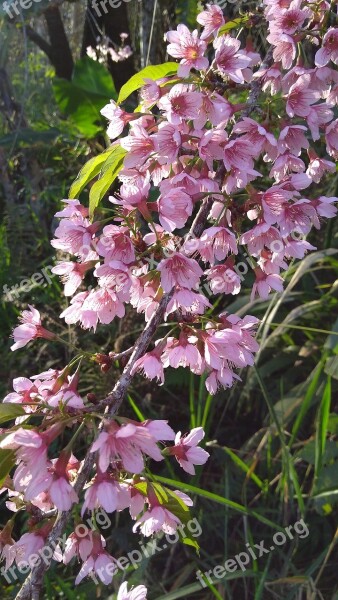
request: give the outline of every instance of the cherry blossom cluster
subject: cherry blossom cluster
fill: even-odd
[[[120,417],[115,420],[105,420],[103,429],[90,448],[90,453],[96,453],[95,476],[87,483],[82,503],[81,516],[88,510],[94,515],[98,508],[110,513],[128,508],[132,519],[136,521],[132,531],[140,530],[145,537],[160,531],[171,534],[182,524],[181,519],[163,505],[151,484],[143,473],[146,460],[162,461],[166,455],[175,457],[180,466],[189,474],[195,474],[194,465],[203,465],[210,455],[198,445],[205,435],[201,427],[194,428],[190,433],[182,436],[180,431],[176,434],[165,420],[157,420],[140,423]],[[72,485],[82,464],[72,453],[70,446],[64,448],[57,458],[49,458],[51,444],[65,431],[67,424],[61,421],[48,426],[45,430],[24,428],[24,417],[17,417],[17,427],[0,441],[0,449],[14,451],[17,465],[12,478],[7,478],[6,485],[1,491],[8,491],[7,507],[15,513],[27,506],[39,508],[42,517],[54,510],[69,511],[79,498]],[[12,540],[3,545],[1,557],[6,560],[6,570],[14,563],[28,562],[29,555],[44,547],[53,523],[49,518],[46,523],[32,532],[25,534],[16,542]],[[84,565],[77,579],[77,583],[94,567],[95,557],[101,556],[99,564],[104,560],[115,561],[104,549],[105,541],[88,531],[85,556],[83,535],[79,544],[72,536],[71,550],[67,545],[63,556],[60,552],[53,557],[66,563],[70,560],[69,552],[83,561]],[[53,377],[49,372],[30,382],[17,380],[13,383],[17,391],[5,398],[5,402],[34,402],[35,410],[40,400],[43,407],[55,407],[54,397],[48,398],[44,394],[48,385],[43,377]],[[191,499],[183,492],[175,491],[173,496],[189,507],[193,505]],[[160,447],[158,442],[173,441],[173,445]],[[52,412],[47,419],[47,424],[54,417]],[[59,395],[59,411],[63,401]],[[65,399],[64,408],[68,406]]]
[[[64,200],[64,208],[55,214],[59,221],[52,244],[61,260],[52,271],[61,276],[69,303],[60,316],[67,324],[93,330],[123,318],[128,310],[144,316],[146,332],[158,314],[166,334],[159,338],[158,328],[151,348],[148,341],[142,355],[129,351],[128,376],[140,374],[163,385],[166,368],[184,368],[205,377],[205,385],[211,395],[239,380],[238,370],[252,364],[259,347],[254,335],[259,320],[249,315],[241,317],[224,310],[232,296],[239,294],[243,281],[237,265],[243,256],[249,257],[253,277],[251,298],[267,299],[272,291],[281,292],[290,261],[303,258],[313,247],[306,239],[313,227],[319,229],[323,220],[336,216],[338,198],[320,195],[317,189],[336,168],[334,160],[338,159],[338,120],[333,112],[338,100],[338,28],[330,27],[331,6],[326,0],[312,3],[300,0],[264,0],[264,14],[243,18],[243,25],[253,25],[260,17],[267,26],[270,47],[264,59],[253,47],[250,35],[244,48],[232,28],[237,22],[226,23],[221,8],[211,4],[196,17],[202,32],[181,25],[166,34],[168,55],[180,63],[159,80],[144,78],[137,109],[131,114],[112,100],[101,112],[108,120],[107,136],[113,141],[110,150],[124,157],[116,190],[109,198],[113,208],[99,209],[91,219],[87,208],[76,199]],[[181,523],[181,513],[193,504],[183,492],[173,491],[168,504],[146,468],[150,460],[158,462],[173,456],[188,475],[208,460],[208,453],[198,446],[205,435],[201,426],[184,435],[174,432],[165,420],[138,422],[108,413],[110,405],[97,404],[95,394],[81,395],[81,361],[88,359],[88,353],[80,353],[65,368],[14,379],[13,390],[3,401],[21,407],[14,426],[1,437],[0,450],[13,452],[15,471],[3,486],[9,497],[6,505],[15,513],[23,508],[40,511],[40,523],[33,520],[29,531],[14,543],[9,528],[1,534],[2,555],[8,567],[44,546],[53,527],[56,511],[70,511],[75,504],[81,503],[81,516],[101,508],[109,513],[129,509],[134,531],[149,535],[175,532]],[[65,551],[55,558],[67,564],[74,556],[83,563],[75,583],[94,573],[104,584],[111,583],[117,563],[105,548],[106,543],[99,531],[90,531],[85,539],[71,533]],[[39,338],[62,343],[62,337],[43,326],[39,311],[31,306],[21,314],[21,323],[13,330],[14,351]],[[78,460],[72,450],[83,427],[92,435],[94,420],[101,418],[97,437],[92,436],[86,459]],[[123,583],[117,600],[143,600],[147,589],[140,585],[130,592]],[[75,426],[79,427],[58,456],[53,456],[53,443]],[[95,461],[84,490],[75,486],[88,457]],[[90,356],[107,373],[116,354]],[[31,416],[43,418],[39,428],[28,423]],[[214,300],[221,301],[222,311],[215,315]]]

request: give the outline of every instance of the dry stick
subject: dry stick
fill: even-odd
[[[105,407],[105,412],[112,416],[116,414],[120,407],[126,392],[133,378],[131,372],[135,363],[146,351],[153,336],[164,317],[167,306],[173,294],[172,292],[163,296],[157,309],[147,324],[144,330],[138,339],[128,362],[120,378],[112,390],[99,406]],[[43,581],[43,576],[50,563],[42,562],[33,568],[30,574],[23,584],[15,599],[16,600],[39,600]],[[212,202],[212,198],[205,198],[192,224],[188,237],[201,237]],[[72,510],[63,512],[59,511],[56,521],[51,532],[46,541],[46,545],[54,548],[69,521]],[[79,472],[74,488],[77,494],[82,490],[89,477],[94,464],[94,454],[88,452]],[[254,110],[261,91],[261,83],[258,77],[252,84],[246,108],[241,116],[248,116]],[[270,47],[259,71],[268,68],[273,63],[272,48]],[[224,172],[224,168],[222,164],[216,174],[216,178],[222,179]]]

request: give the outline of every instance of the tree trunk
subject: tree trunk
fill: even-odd
[[[44,13],[44,15],[48,31],[51,50],[50,59],[55,69],[56,74],[58,77],[70,80],[72,76],[74,64],[72,55],[59,8],[56,6],[48,8]]]

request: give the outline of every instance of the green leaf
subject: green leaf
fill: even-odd
[[[71,186],[68,196],[71,199],[77,199],[80,193],[93,178],[100,172],[103,165],[115,150],[115,146],[110,148],[106,151],[94,157],[87,162],[82,168],[78,174],[75,180]]]
[[[185,599],[189,596],[193,594],[197,593],[201,593],[201,583],[197,582],[180,588],[168,593],[167,592],[155,600],[174,600]],[[233,573],[227,572],[226,575],[226,581],[241,579],[244,577],[248,578],[255,577],[255,573],[250,570],[246,570],[244,575],[240,568],[238,571]],[[211,577],[211,581],[219,585],[220,581],[221,580]],[[205,578],[206,584],[209,580]]]
[[[325,373],[329,375],[335,379],[338,379],[338,356],[334,356],[332,357],[327,359],[325,367]]]
[[[267,485],[252,471],[252,467],[250,467],[228,447],[222,446],[222,448],[225,452],[233,461],[240,469],[246,473],[247,477],[252,479],[260,489],[265,490]]]
[[[0,449],[0,488],[1,488],[7,476],[15,464],[15,453],[11,450],[6,450]]]
[[[314,370],[311,374],[311,379],[304,398],[301,403],[299,412],[297,414],[295,422],[293,426],[292,431],[291,437],[289,443],[289,447],[291,447],[293,443],[298,432],[302,422],[310,407],[314,396],[318,386],[319,378],[321,374],[323,366],[323,361],[321,361]]]
[[[323,463],[323,458],[325,451],[329,417],[330,412],[331,398],[331,380],[332,379],[328,378],[323,394],[318,414],[316,437],[315,467],[315,480],[318,476]]]
[[[91,219],[95,211],[102,199],[110,188],[117,177],[123,165],[124,158],[127,153],[121,146],[117,145],[104,163],[101,170],[99,179],[95,182],[90,191],[89,200],[89,215]]]
[[[271,521],[259,513],[240,504],[224,497],[200,488],[174,480],[156,475],[156,480],[169,485],[173,486],[186,492],[190,492],[219,504],[227,506],[238,512],[254,517],[261,522],[279,531],[283,531],[283,529],[277,524]]]
[[[220,36],[226,34],[231,31],[231,30],[236,28],[241,27],[246,24],[249,20],[249,16],[248,15],[244,15],[244,16],[229,21],[222,26],[219,31],[218,36]]]
[[[125,101],[132,93],[140,88],[145,85],[144,79],[150,79],[155,81],[161,78],[173,75],[177,72],[179,64],[172,62],[168,62],[163,64],[158,65],[154,65],[146,67],[138,73],[132,76],[127,83],[123,85],[120,91],[118,99],[119,104]]]
[[[14,419],[17,417],[22,416],[27,414],[22,406],[18,404],[10,403],[0,403],[0,424]]]
[[[61,111],[72,119],[78,130],[84,135],[88,137],[93,137],[104,129],[104,125],[100,110],[112,99],[116,99],[117,95],[113,82],[109,73],[104,66],[88,57],[84,57],[78,61],[75,66],[72,80],[70,81],[58,78],[54,78],[53,85],[54,93],[56,101]]]

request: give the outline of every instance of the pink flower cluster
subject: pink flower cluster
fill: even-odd
[[[90,448],[90,452],[96,454],[96,475],[86,484],[81,513],[102,509],[108,513],[128,508],[132,519],[137,520],[132,530],[140,529],[145,537],[160,531],[171,534],[182,524],[181,519],[161,502],[145,476],[141,475],[145,468],[145,459],[149,457],[156,461],[162,461],[165,455],[176,457],[179,464],[187,473],[194,473],[194,465],[203,465],[210,455],[198,445],[205,435],[201,426],[182,437],[179,432],[176,436],[165,420],[157,420],[140,423],[121,418],[117,421],[107,421],[103,430]],[[17,466],[12,478],[8,478],[1,492],[8,491],[7,507],[15,513],[26,504],[41,510],[42,516],[55,508],[61,511],[69,511],[79,499],[73,485],[83,461],[79,461],[65,448],[57,458],[49,458],[51,443],[66,429],[63,423],[55,423],[42,432],[33,429],[17,428],[0,441],[0,449],[14,451]],[[76,580],[76,584],[91,572],[97,573],[103,583],[109,584],[116,569],[114,559],[104,550],[105,539],[88,530],[88,535],[79,537],[75,533],[71,534],[63,554],[59,551],[55,553],[56,558],[67,564],[75,554],[84,564]],[[29,556],[44,547],[50,528],[47,522],[45,526],[24,534],[16,543],[11,538],[4,546],[2,555],[6,560],[6,570],[15,562],[29,562]],[[181,492],[175,490],[175,497],[189,507],[193,504],[190,498]],[[159,441],[174,441],[173,445],[159,449]],[[140,482],[148,487],[144,490],[138,488]]]
[[[323,218],[332,218],[337,214],[336,197],[316,196],[315,185],[336,167],[333,162],[318,155],[318,141],[325,141],[328,155],[338,158],[338,127],[332,109],[336,102],[337,70],[327,65],[335,59],[335,29],[324,35],[322,48],[317,50],[314,68],[304,67],[296,46],[325,16],[328,8],[324,2],[319,11],[298,0],[278,2],[266,0],[265,14],[270,30],[268,39],[272,45],[274,61],[268,68],[255,70],[262,60],[249,43],[244,49],[230,33],[218,34],[224,22],[221,8],[211,4],[197,18],[204,28],[201,35],[183,25],[167,34],[169,55],[180,60],[178,75],[162,78],[159,82],[148,80],[140,91],[142,115],[128,114],[113,101],[101,111],[109,120],[108,135],[113,139],[122,134],[127,125],[130,130],[116,143],[128,152],[119,176],[121,190],[109,199],[117,208],[118,222],[108,225],[89,221],[87,211],[77,200],[67,200],[65,209],[57,214],[61,220],[52,246],[77,257],[77,262],[62,262],[53,270],[64,278],[66,295],[73,296],[70,305],[61,315],[67,323],[95,329],[99,323],[108,324],[116,317],[123,318],[128,303],[149,320],[165,293],[172,293],[164,318],[177,321],[175,338],[159,342],[153,352],[140,359],[133,369],[163,382],[165,366],[194,366],[196,374],[207,373],[208,389],[213,392],[221,385],[230,386],[236,377],[232,369],[250,364],[258,345],[251,341],[249,351],[238,352],[239,339],[240,326],[227,321],[228,350],[211,361],[205,347],[216,334],[219,338],[223,317],[204,321],[204,312],[211,307],[212,295],[238,295],[243,283],[236,265],[244,253],[249,254],[255,279],[251,296],[266,299],[272,291],[282,292],[284,272],[293,258],[301,259],[313,246],[305,239],[313,227],[319,229]],[[285,115],[277,124],[272,112],[252,119],[242,106],[229,100],[227,90],[241,90],[241,86],[258,84],[284,107]],[[210,208],[201,237],[187,236],[186,230],[204,198],[210,199]],[[97,280],[97,286],[87,292],[83,287],[83,279],[89,270]],[[140,218],[147,221],[148,232],[139,234]],[[267,164],[269,168],[268,185],[260,183]],[[180,360],[169,359],[174,348],[181,354]],[[207,57],[207,49],[212,46],[214,56],[212,62]],[[155,200],[150,200],[150,190],[156,190]],[[318,36],[313,35],[312,42],[318,45]],[[310,145],[316,141],[317,152]]]

